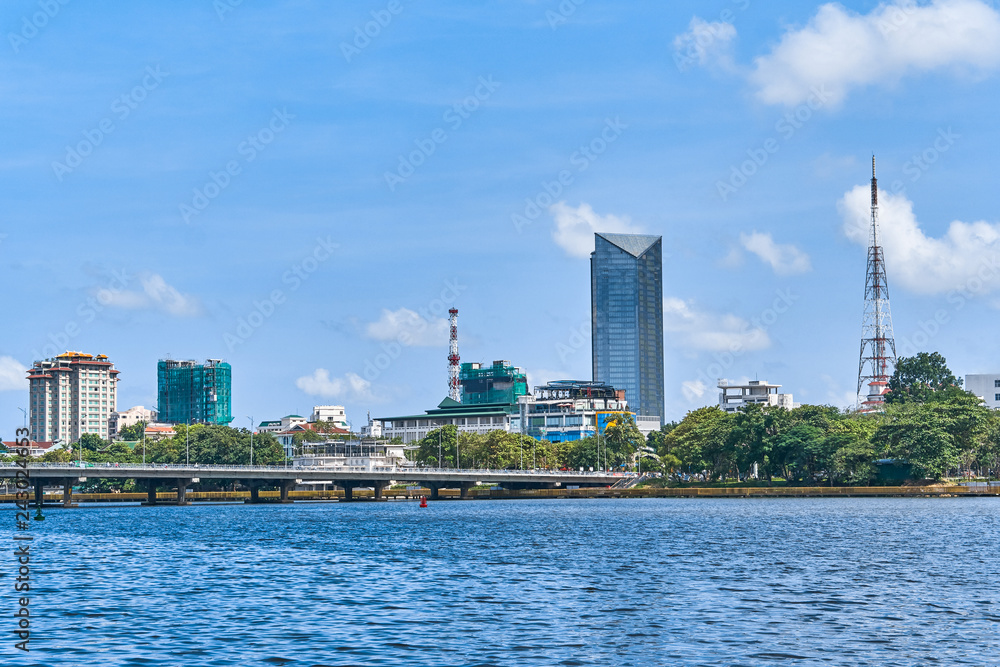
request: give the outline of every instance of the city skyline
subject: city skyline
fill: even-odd
[[[460,308],[462,361],[510,360],[527,371],[531,387],[554,379],[591,378],[588,256],[595,231],[663,236],[666,421],[714,401],[716,379],[767,378],[806,403],[854,406],[869,212],[868,160],[878,153],[881,229],[898,355],[939,350],[958,375],[996,372],[1000,232],[992,175],[998,137],[992,112],[1000,92],[1000,15],[992,4],[970,0],[891,5],[861,0],[834,5],[737,2],[647,5],[582,3],[565,16],[557,6],[526,2],[473,10],[457,2],[403,7],[386,22],[385,6],[328,8],[315,3],[242,4],[219,14],[210,2],[126,10],[112,3],[64,7],[43,26],[25,34],[38,3],[8,6],[3,115],[5,213],[0,222],[0,264],[6,276],[5,306],[16,321],[0,341],[0,427],[19,427],[28,397],[25,369],[69,349],[108,354],[121,372],[117,407],[156,404],[156,358],[224,358],[233,365],[233,423],[251,415],[301,413],[316,404],[344,404],[356,423],[366,414],[409,414],[429,408],[447,389],[447,309]],[[805,57],[805,41],[832,57]],[[178,44],[177,31],[198,37]]]

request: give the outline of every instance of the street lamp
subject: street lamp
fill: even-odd
[[[250,423],[250,466],[254,465],[253,464],[253,417],[251,416],[246,417]]]
[[[185,431],[186,437],[186,465],[188,466],[190,465],[189,450],[189,440],[190,422],[190,418],[188,418]]]

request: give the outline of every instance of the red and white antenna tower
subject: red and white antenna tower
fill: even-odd
[[[873,154],[872,163],[871,196],[871,218],[870,241],[868,251],[864,312],[857,392],[859,396],[864,385],[868,385],[868,395],[860,404],[861,411],[868,412],[880,410],[884,402],[891,373],[890,366],[895,367],[896,356],[883,251],[879,244],[878,221],[877,182],[875,175],[875,158]]]
[[[458,329],[457,325],[458,315],[458,311],[455,307],[449,310],[450,333],[449,350],[448,360],[449,364],[449,397],[456,401],[461,401],[459,376],[460,370],[460,359],[458,345]]]

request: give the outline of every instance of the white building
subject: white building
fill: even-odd
[[[765,381],[754,380],[744,384],[737,384],[721,378],[717,384],[720,390],[718,407],[726,412],[734,413],[741,407],[752,404],[759,404],[764,406],[783,407],[789,410],[794,409],[793,395],[778,393],[782,385],[770,384]]]
[[[109,422],[109,429],[112,437],[116,436],[122,429],[135,425],[144,421],[147,425],[156,421],[157,415],[156,410],[143,408],[145,406],[135,406],[125,411],[112,413]]]
[[[552,442],[573,441],[592,436],[601,431],[622,412],[635,417],[637,427],[644,436],[660,428],[660,417],[636,416],[629,410],[624,392],[603,383],[587,381],[562,380],[535,387],[533,395],[524,395],[519,397],[520,414],[511,416],[511,430],[524,433],[538,439],[545,439]]]
[[[28,371],[29,389],[29,428],[31,440],[69,443],[76,441],[85,433],[92,433],[104,439],[110,438],[109,421],[116,408],[116,388],[119,372],[105,355],[93,355],[68,351],[53,358],[34,362]]]
[[[992,409],[1000,409],[1000,374],[969,374],[965,376],[964,389],[981,398],[984,402],[986,406]]]
[[[313,406],[313,411],[308,421],[311,422],[331,422],[337,427],[342,429],[349,430],[349,425],[346,419],[346,415],[344,406],[332,405]]]
[[[257,432],[266,432],[277,433],[291,430],[294,426],[307,424],[307,419],[298,415],[287,415],[278,420],[268,421],[261,422],[258,426]]]
[[[385,440],[364,439],[360,440],[302,443],[302,453],[293,459],[293,465],[297,467],[349,467],[370,470],[375,468],[396,467],[405,463],[404,445],[400,444],[392,444]]]

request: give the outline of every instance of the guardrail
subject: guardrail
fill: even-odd
[[[351,472],[408,473],[454,475],[474,475],[517,474],[543,476],[563,476],[628,477],[635,473],[591,471],[538,469],[487,469],[477,468],[469,469],[416,467],[406,466],[261,466],[178,464],[145,464],[92,463],[84,462],[82,466],[74,462],[68,463],[39,462],[28,464],[28,470],[44,470],[48,469],[99,470],[111,469],[141,472],[150,472],[166,470],[221,472],[231,471],[244,473],[259,472],[288,472],[299,471],[322,472]],[[17,463],[0,463],[0,469],[22,469]]]

